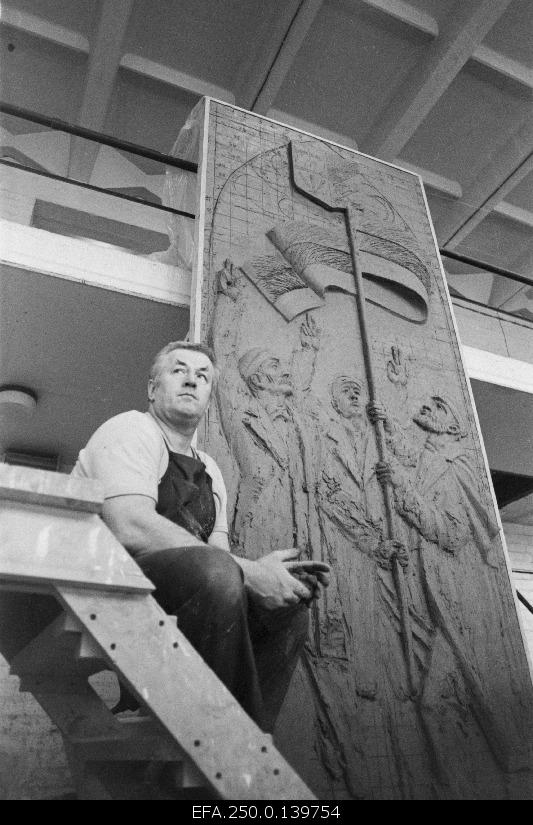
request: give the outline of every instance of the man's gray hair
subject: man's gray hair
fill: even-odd
[[[211,347],[201,343],[195,343],[187,341],[174,341],[169,343],[158,352],[154,359],[149,372],[149,380],[156,381],[161,369],[162,363],[168,354],[176,350],[188,350],[201,353],[207,357],[211,362],[214,368],[214,384],[218,378],[219,372],[214,352]]]

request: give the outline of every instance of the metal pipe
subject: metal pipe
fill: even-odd
[[[519,274],[513,271],[484,262],[440,247],[439,251],[441,255],[451,259],[486,271],[492,273],[500,275],[528,285],[533,286],[533,278]],[[474,276],[476,273],[472,273]]]
[[[118,198],[160,210],[191,219],[196,219],[194,214],[179,210],[149,201],[119,193],[111,189],[107,189],[64,177],[53,173],[28,167],[15,162],[0,158],[0,164],[54,180],[60,181],[64,183],[104,194],[108,196]]]
[[[73,125],[59,119],[47,116],[4,102],[0,102],[0,112],[60,131],[140,156],[171,166],[195,173],[198,171],[198,164],[187,160],[170,156],[133,143],[128,142],[82,127]]]
[[[517,595],[518,599],[525,607],[529,612],[533,614],[533,606],[523,595],[520,591],[516,590]]]

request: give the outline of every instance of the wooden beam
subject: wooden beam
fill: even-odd
[[[454,79],[490,30],[509,5],[512,0],[471,0],[471,2],[457,4],[450,14],[437,40],[431,45],[423,59],[412,70],[378,117],[363,145],[363,151],[391,161],[402,149]]]
[[[120,67],[135,73],[181,89],[199,96],[210,96],[231,103],[235,103],[235,96],[232,91],[165,65],[160,64],[136,54],[127,53],[120,59]]]
[[[98,28],[91,50],[85,90],[78,117],[78,125],[95,130],[103,130],[104,125],[122,54],[122,43],[135,0],[103,0]],[[89,181],[98,151],[98,145],[81,139],[73,139],[69,164],[69,176],[85,182]]]
[[[89,53],[89,40],[78,32],[48,21],[38,16],[14,8],[2,2],[0,12],[0,23],[72,50],[83,53]]]
[[[261,114],[266,114],[273,104],[276,96],[306,36],[323,4],[323,0],[291,0],[283,12],[276,16],[273,30],[264,39],[264,45],[259,54],[254,54],[250,64],[241,72],[245,80],[237,90],[236,97],[238,104]]]
[[[0,580],[7,582],[46,584],[65,584],[98,590],[117,590],[123,593],[132,592],[146,593],[155,589],[125,549],[117,540],[97,514],[79,510],[67,511],[63,505],[59,507],[5,500],[0,502],[0,532],[2,548],[0,560]]]
[[[99,482],[93,480],[80,478],[53,472],[12,465],[0,464],[0,499],[20,502],[27,504],[39,504],[92,513],[100,513],[104,499],[102,487]]]

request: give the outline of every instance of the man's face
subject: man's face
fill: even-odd
[[[285,365],[276,356],[270,356],[261,363],[260,368],[257,374],[260,384],[260,388],[267,392],[274,394],[280,394],[286,396],[290,395],[293,391],[290,374]]]
[[[156,379],[149,381],[148,392],[153,411],[161,420],[171,424],[187,423],[194,424],[199,422],[208,406],[213,384],[214,368],[209,358],[202,353],[191,350],[176,349],[165,356]]]
[[[335,408],[342,417],[349,418],[357,417],[361,415],[361,405],[360,401],[361,391],[360,387],[355,381],[345,380],[333,386],[332,393],[332,400]]]
[[[413,417],[413,421],[426,431],[436,433],[446,433],[451,432],[456,422],[445,401],[438,397],[433,397],[424,403],[417,414]]]

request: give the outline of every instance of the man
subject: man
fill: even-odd
[[[397,510],[408,523],[419,531],[427,541],[438,543],[441,549],[453,555],[472,534],[478,541],[478,548],[484,560],[491,563],[491,541],[498,531],[479,499],[475,469],[470,462],[470,452],[463,444],[467,431],[460,415],[453,403],[441,395],[435,395],[425,400],[412,420],[426,435],[421,452],[405,435],[401,428],[376,406],[374,416],[383,419],[387,443],[393,457],[393,463],[378,466],[377,473],[382,483],[390,483],[393,489]],[[405,472],[405,468],[412,468],[411,472]]]
[[[434,741],[436,755],[448,754],[439,760],[442,774],[448,773],[447,780],[454,788],[479,786],[479,793],[488,793],[483,776],[465,777],[462,766],[471,763],[470,750],[485,751],[507,772],[521,771],[527,763],[527,746],[519,729],[519,716],[511,706],[502,707],[497,698],[512,689],[506,665],[510,656],[504,637],[494,631],[500,621],[504,625],[497,565],[494,560],[493,543],[499,530],[481,501],[476,473],[465,441],[468,431],[454,403],[443,394],[435,394],[424,401],[412,420],[426,438],[418,448],[383,410],[375,409],[373,414],[383,420],[391,462],[376,466],[380,482],[391,486],[400,529],[406,530],[405,541],[418,556],[418,564],[429,617],[434,629],[422,669],[419,701],[427,736]],[[463,714],[463,707],[471,707],[471,716]]]
[[[362,384],[357,378],[338,374],[330,384],[330,408],[321,410],[325,453],[318,493],[321,510],[342,530],[352,532],[361,539],[363,534],[374,534],[379,525],[370,517],[367,506],[367,492],[368,480],[372,472],[369,459],[374,455],[373,440],[361,402]]]
[[[237,463],[239,474],[233,528],[233,533],[240,547],[259,556],[272,550],[275,539],[268,527],[276,518],[276,537],[283,543],[307,548],[312,558],[318,558],[319,549],[308,518],[315,471],[317,441],[306,425],[302,399],[314,367],[315,351],[308,343],[314,322],[309,316],[300,327],[300,347],[295,349],[290,365],[268,349],[254,347],[241,354],[233,374],[229,369],[218,387],[219,411],[224,433]]]
[[[208,455],[192,447],[193,435],[208,406],[217,374],[213,352],[203,345],[178,341],[170,343],[155,356],[148,383],[149,410],[145,413],[129,411],[104,422],[81,452],[73,474],[100,479],[104,486],[103,519],[155,585],[155,597],[167,613],[177,615],[179,627],[252,718],[266,730],[271,729],[307,632],[307,607],[321,584],[328,584],[328,566],[298,560],[298,549],[276,550],[254,562],[231,554],[227,530],[225,485],[217,465]]]
[[[234,523],[235,534],[241,547],[254,548],[257,555],[270,549],[275,537],[269,536],[268,525],[274,517],[281,522],[277,534],[287,544],[306,546],[308,542],[305,521],[304,471],[301,448],[295,423],[295,411],[292,402],[293,390],[291,377],[285,364],[269,351],[254,347],[239,358],[238,367],[240,376],[248,391],[237,407],[221,408],[223,417],[227,417],[227,409],[234,409],[237,414],[232,423],[225,427],[238,464],[240,476]]]

